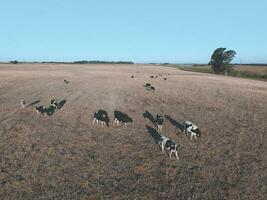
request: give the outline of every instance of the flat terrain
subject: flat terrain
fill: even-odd
[[[264,81],[267,81],[267,65],[235,65],[234,64],[233,69],[230,73],[229,71],[229,76],[239,77],[252,79]],[[177,67],[182,70],[194,72],[213,73],[214,73],[210,66],[206,65],[202,65],[198,66],[199,65],[189,66],[180,66],[175,65],[175,67]]]
[[[249,66],[235,65],[235,70],[240,71],[246,71],[254,73],[260,74],[262,75],[267,74],[267,66]]]
[[[0,199],[170,199],[266,199],[267,161],[266,135],[267,125],[267,82],[184,71],[173,68],[143,65],[9,65],[1,64],[0,69]],[[155,141],[158,135],[152,122],[143,116],[145,112],[154,116],[160,112],[166,115],[166,121],[162,134],[174,140],[180,145],[178,149],[179,161],[174,158],[169,159],[167,153],[163,155]],[[113,126],[111,122],[110,127],[92,126],[92,113],[100,109],[107,111],[112,122],[114,109],[127,113],[134,120],[127,128]],[[67,102],[51,116],[37,117],[34,107],[38,105],[48,106],[52,98]],[[202,135],[198,141],[192,141],[181,132],[181,124],[188,119],[193,120],[200,128]],[[146,83],[150,83],[156,88],[155,92],[148,91],[142,86]],[[19,103],[21,98],[26,99],[27,109],[22,109]],[[148,78],[159,73],[163,75],[155,79]],[[64,83],[64,79],[69,80],[69,84]]]

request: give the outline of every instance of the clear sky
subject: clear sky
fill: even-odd
[[[23,61],[53,61],[96,60],[125,60],[137,62],[160,62],[183,63],[204,63],[208,62],[213,51],[220,46],[235,50],[238,54],[233,62],[252,63],[267,63],[267,0],[261,0],[129,0],[0,0],[0,61],[18,60]]]

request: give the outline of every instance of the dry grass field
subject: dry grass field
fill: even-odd
[[[222,199],[267,199],[267,150],[266,146],[267,120],[267,82],[184,71],[173,68],[144,65],[16,65],[1,64],[0,69],[0,199],[192,199]],[[162,154],[154,139],[158,135],[152,122],[143,116],[146,111],[154,116],[159,112],[168,116],[162,134],[174,140],[179,144],[178,153],[180,161],[173,158],[169,159],[167,154]],[[110,127],[92,126],[92,113],[99,109],[106,110],[112,123],[114,109],[127,113],[134,120],[127,128],[113,126],[111,122]],[[202,136],[198,141],[192,141],[181,132],[181,124],[188,119],[192,120],[201,128]],[[34,107],[38,105],[48,106],[52,98],[67,102],[51,116],[37,117]],[[155,92],[145,90],[143,86],[147,82],[156,87]],[[19,104],[21,97],[26,100],[27,107],[23,110]],[[148,78],[159,73],[163,75],[155,79]],[[70,80],[69,84],[64,83],[63,79]]]

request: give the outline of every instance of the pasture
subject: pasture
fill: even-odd
[[[267,66],[265,65],[258,65],[254,64],[256,65],[236,65],[232,66],[234,67],[232,71],[228,74],[229,76],[246,78],[251,79],[265,81],[267,81]],[[180,66],[175,65],[173,66],[177,67],[182,70],[195,72],[210,73],[214,73],[210,66],[206,65],[202,65],[198,66],[199,65],[191,66]]]
[[[266,199],[267,151],[266,144],[267,116],[267,82],[184,71],[175,68],[147,65],[62,65],[44,64],[18,65],[0,64],[0,199],[163,199]],[[162,113],[167,117],[161,133],[177,142],[179,161],[174,158],[169,158],[167,152],[162,154],[159,145],[155,143],[156,127],[150,120],[158,113]],[[48,106],[52,98],[60,102],[65,101],[64,105],[49,116],[37,116],[34,109],[36,105]],[[194,141],[182,133],[182,124],[187,120],[191,120],[199,126],[202,134],[200,139]],[[110,119],[110,127],[93,125],[93,113],[99,109],[106,110]],[[114,109],[125,113],[134,120],[125,127],[112,125]],[[155,86],[155,91],[148,91],[143,87],[147,82]],[[26,99],[26,109],[21,108],[19,99]],[[163,75],[152,79],[150,75]],[[65,84],[64,79],[70,82]]]

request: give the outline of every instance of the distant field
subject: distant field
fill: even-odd
[[[267,114],[267,82],[186,71],[168,67],[141,65],[80,65],[40,64],[30,65],[26,64],[12,65],[2,64],[0,68],[0,199],[135,199],[171,199],[212,200],[245,199],[266,200],[267,150],[266,146]],[[158,134],[152,119],[158,113],[163,113],[166,117],[162,134],[176,141],[179,146],[178,150],[179,162],[174,158],[169,158],[167,153],[162,154],[155,139]],[[51,98],[67,102],[51,116],[37,117],[34,107],[38,105],[49,106]],[[182,125],[185,120],[193,120],[200,128],[202,135],[198,141],[192,141],[182,133]],[[133,120],[133,124],[128,124],[128,128],[112,126],[114,109],[127,113]],[[111,122],[109,127],[94,126],[92,114],[99,109],[107,111]],[[145,90],[144,83],[150,83],[156,88],[155,92]],[[25,98],[27,107],[22,109],[19,103],[21,98]],[[150,78],[151,75],[158,75],[158,78]],[[64,79],[69,80],[69,84],[64,84]],[[152,117],[144,118],[149,112]]]
[[[235,65],[233,71],[229,73],[230,76],[234,76],[239,77],[248,78],[260,80],[267,81],[267,66],[259,66],[239,65]],[[197,66],[184,67],[176,66],[182,70],[206,73],[213,73],[210,66],[202,66],[204,65],[199,66],[195,65]]]

